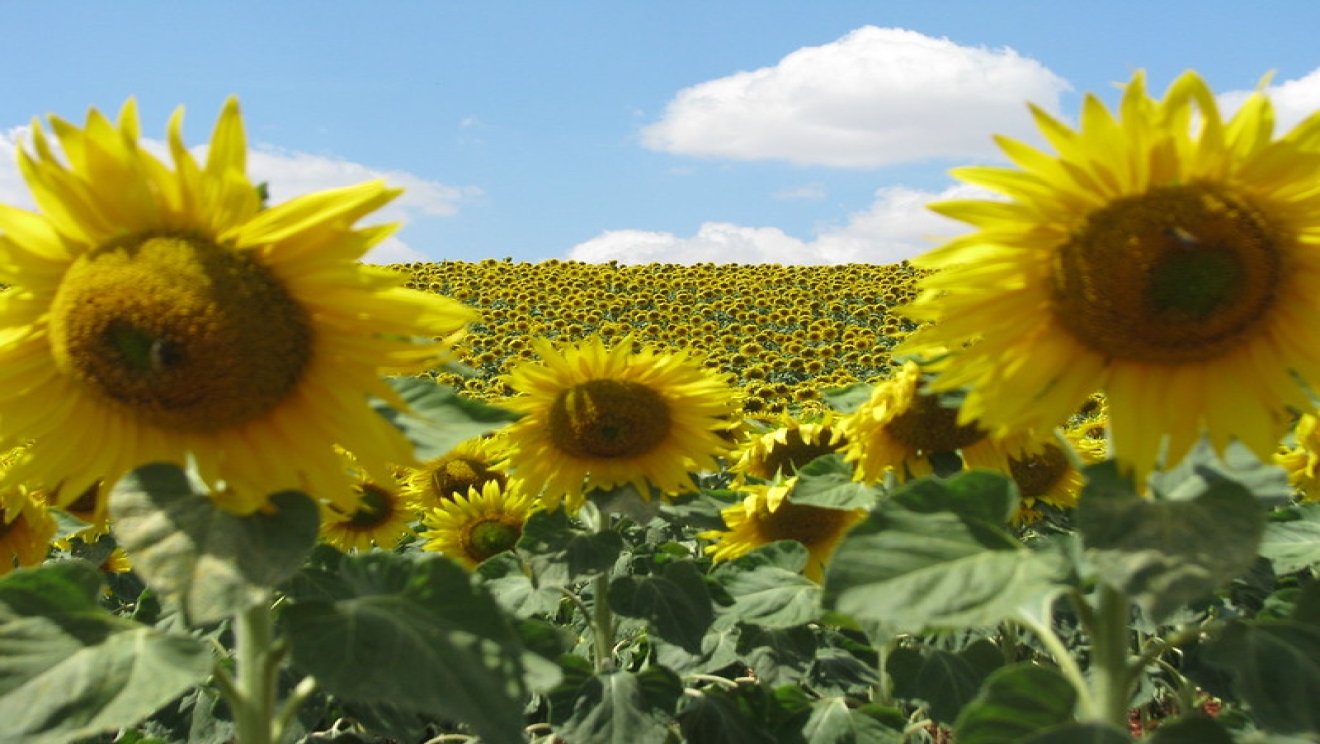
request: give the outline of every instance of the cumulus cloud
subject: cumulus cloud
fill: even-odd
[[[1320,109],[1320,69],[1316,69],[1301,78],[1270,85],[1264,91],[1273,102],[1276,120],[1276,133],[1286,132],[1304,119]],[[1218,101],[1226,116],[1237,110],[1253,91],[1232,91],[1219,95]]]
[[[689,238],[670,233],[635,230],[611,230],[570,249],[567,259],[593,263],[616,261],[627,265],[652,262],[689,264],[705,262],[720,263],[838,264],[847,263],[888,264],[916,256],[944,240],[969,231],[967,226],[926,209],[927,203],[949,199],[994,198],[988,192],[962,183],[937,193],[902,187],[880,188],[870,208],[852,215],[844,225],[822,230],[812,240],[802,240],[773,227],[752,227],[723,222],[706,222]]]
[[[463,202],[479,196],[482,191],[474,187],[458,187],[423,178],[404,171],[376,169],[345,159],[279,148],[271,145],[259,144],[250,149],[248,155],[248,173],[254,183],[268,182],[271,204],[277,204],[297,196],[326,189],[348,186],[382,178],[388,185],[405,189],[403,195],[373,214],[366,222],[375,223],[397,222],[404,226],[420,218],[451,216],[457,212]],[[29,191],[18,170],[16,160],[16,150],[29,140],[30,127],[15,127],[0,135],[0,202],[31,209],[35,206]],[[389,238],[370,252],[364,260],[375,263],[398,263],[430,259],[395,236]],[[163,142],[144,138],[142,147],[168,162],[168,146]],[[195,157],[204,162],[207,146],[201,145],[191,149]]]
[[[748,160],[768,159],[840,167],[873,167],[934,158],[980,159],[1001,157],[990,136],[995,132],[1033,141],[1038,139],[1024,105],[1027,100],[1057,113],[1060,96],[1070,85],[1038,62],[1009,49],[973,48],[903,29],[866,26],[824,46],[802,48],[784,57],[777,65],[704,82],[677,93],[660,120],[644,128],[641,138],[646,147],[678,154]]]

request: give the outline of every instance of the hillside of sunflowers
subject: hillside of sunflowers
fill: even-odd
[[[379,180],[273,203],[248,175],[245,125],[236,99],[226,102],[202,158],[184,144],[182,111],[170,118],[164,156],[142,147],[137,107],[35,125],[17,160],[38,209],[0,208],[0,744],[441,744],[872,744],[1297,744],[1320,741],[1320,342],[1320,114],[1276,134],[1271,100],[1259,91],[1228,116],[1199,76],[1187,72],[1156,98],[1137,72],[1115,110],[1088,96],[1076,127],[1032,108],[1048,149],[997,139],[1011,165],[952,171],[991,196],[928,205],[967,225],[967,233],[901,264],[817,266],[464,261],[373,266],[361,259],[395,229],[370,218],[401,193]]]

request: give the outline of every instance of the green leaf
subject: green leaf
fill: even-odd
[[[765,716],[759,704],[766,704],[760,698],[766,694],[760,686],[741,686],[731,691],[718,688],[709,688],[689,699],[678,718],[685,740],[691,742],[719,742],[723,744],[775,744],[776,740],[766,728]]]
[[[315,676],[325,691],[345,699],[367,703],[388,703],[400,708],[432,713],[471,724],[486,741],[522,743],[524,685],[521,643],[492,597],[473,587],[466,572],[455,563],[433,554],[372,553],[343,559],[341,566],[342,599],[298,598],[281,614],[296,665]]]
[[[886,667],[894,682],[894,694],[901,698],[925,701],[934,720],[947,725],[952,724],[966,705],[975,698],[986,678],[1004,663],[1002,653],[990,642],[983,639],[956,654],[940,649],[903,647],[892,652],[887,660]]]
[[[986,470],[968,470],[948,479],[922,478],[909,482],[895,492],[892,499],[912,511],[922,513],[951,512],[966,520],[997,526],[1006,524],[1016,511],[1019,499],[1014,481],[1004,474]]]
[[[872,391],[874,386],[867,383],[859,382],[840,388],[835,388],[822,391],[822,399],[830,408],[844,414],[849,414],[854,412],[871,397]]]
[[[1272,506],[1282,506],[1290,502],[1293,491],[1285,471],[1272,462],[1260,460],[1250,449],[1235,441],[1230,443],[1222,459],[1216,454],[1208,439],[1202,438],[1182,461],[1171,469],[1154,472],[1148,480],[1149,487],[1162,498],[1169,500],[1191,500],[1214,483],[1227,480],[1241,485],[1263,503]]]
[[[565,597],[558,586],[536,586],[520,558],[515,553],[507,551],[496,555],[480,564],[476,570],[476,575],[482,584],[502,607],[515,617],[526,618],[539,614],[554,614]]]
[[[58,744],[135,724],[191,687],[204,681],[212,669],[210,649],[196,638],[171,635],[109,614],[97,605],[101,586],[99,570],[84,561],[69,560],[16,571],[0,581],[0,722],[0,742],[19,744]]]
[[[1202,644],[1199,655],[1202,662],[1231,676],[1233,694],[1249,705],[1251,712],[1263,727],[1282,733],[1320,732],[1320,707],[1315,704],[1320,698],[1320,627],[1284,619],[1280,621],[1230,621],[1220,634]]]
[[[1276,573],[1285,574],[1320,566],[1320,502],[1295,506],[1272,515],[1265,528],[1258,552],[1273,563]]]
[[[1084,487],[1075,520],[1100,578],[1134,599],[1154,620],[1161,620],[1188,603],[1201,600],[1253,566],[1265,526],[1265,512],[1252,493],[1238,483],[1204,473],[1195,480],[1196,489],[1186,484],[1180,488],[1179,500],[1150,500],[1139,497],[1127,482],[1119,478],[1113,460],[1086,468],[1088,484]]]
[[[110,494],[110,509],[119,543],[132,559],[134,569],[158,594],[178,601],[190,623],[207,624],[229,617],[265,598],[270,591],[294,575],[303,564],[316,541],[319,528],[319,508],[300,492],[282,492],[269,497],[275,512],[240,516],[219,508],[197,477],[170,463],[155,463],[135,469],[117,483]]]
[[[789,684],[799,684],[808,674],[815,660],[819,644],[813,630],[808,627],[777,629],[742,624],[737,647],[740,656],[755,673],[758,678],[773,687]]]
[[[825,605],[860,620],[868,621],[889,634],[908,633],[917,634],[935,630],[992,625],[1009,616],[1021,605],[1053,591],[1065,568],[1059,555],[1030,551],[1003,532],[989,540],[952,512],[916,513],[891,502],[885,504],[851,531],[836,551],[826,576]]]
[[[743,622],[777,628],[795,627],[817,620],[821,613],[820,601],[821,587],[799,573],[808,556],[806,547],[795,541],[779,541],[763,547],[740,559],[722,565],[713,575],[733,600],[733,604],[720,610],[722,614],[733,615]],[[779,561],[788,565],[780,567]]]
[[[835,453],[817,457],[798,471],[798,480],[789,497],[792,503],[825,508],[848,510],[860,508],[869,509],[877,503],[884,492],[882,488],[855,481],[853,477],[854,468],[851,463],[846,462],[842,454]]]
[[[806,744],[898,744],[904,740],[902,732],[887,727],[875,719],[856,709],[848,707],[846,699],[836,697],[818,700],[813,704],[811,714],[802,730],[802,734]]]
[[[576,689],[572,712],[555,727],[556,734],[565,741],[598,744],[660,744],[668,739],[678,701],[683,697],[683,684],[674,673],[662,667],[653,666],[641,672],[617,671],[590,676]]]
[[[609,587],[608,601],[611,608],[620,615],[645,619],[659,637],[681,646],[691,653],[701,653],[704,636],[714,620],[714,611],[711,598],[702,575],[693,562],[689,560],[665,563],[657,576],[627,576],[614,580]]]
[[[480,436],[516,420],[518,414],[458,394],[455,389],[440,385],[429,379],[417,377],[394,377],[387,380],[409,408],[405,411],[399,411],[383,401],[373,399],[372,404],[376,412],[402,431],[414,445],[416,457],[423,460],[442,456],[463,442]]]
[[[1030,736],[1021,740],[1022,744],[1130,744],[1134,741],[1128,733],[1109,724],[1097,723],[1068,723]]]
[[[550,512],[539,511],[533,513],[524,525],[522,534],[517,544],[517,551],[532,570],[536,586],[566,586],[610,571],[622,553],[624,542],[618,531],[588,532],[575,526],[563,508]]]
[[[1154,732],[1150,739],[1150,744],[1233,744],[1234,739],[1227,729],[1213,719],[1199,715],[1195,715],[1161,724]]]
[[[1024,663],[1001,668],[988,678],[977,698],[965,707],[953,730],[955,739],[961,744],[1016,744],[1035,734],[1072,721],[1077,693],[1065,677],[1054,668]]]

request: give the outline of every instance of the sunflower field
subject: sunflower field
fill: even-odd
[[[167,157],[144,150],[133,100],[113,120],[93,109],[82,126],[52,116],[17,154],[37,211],[0,206],[0,744],[441,744],[950,744],[1297,744],[1320,741],[1320,206],[1320,114],[1277,134],[1270,98],[1258,92],[1227,117],[1202,79],[1189,71],[1156,99],[1136,73],[1115,110],[1088,96],[1076,127],[1032,109],[1050,152],[1000,137],[1009,166],[956,168],[954,176],[993,195],[929,206],[968,225],[967,233],[903,264],[819,266],[444,262],[375,267],[360,259],[393,230],[369,219],[400,192],[377,181],[271,204],[247,174],[245,125],[236,100],[226,103],[201,160],[184,144],[182,111],[169,120]]]

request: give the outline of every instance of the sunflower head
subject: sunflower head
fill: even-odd
[[[503,484],[487,480],[480,489],[472,488],[467,493],[442,502],[424,514],[423,523],[428,529],[420,533],[425,540],[423,549],[447,555],[471,570],[487,559],[514,548],[521,535],[523,527],[531,513],[538,508],[537,502],[514,481]]]
[[[1003,138],[999,141],[1015,168],[977,167],[954,171],[963,180],[999,193],[1006,199],[944,202],[932,208],[978,229],[912,262],[932,274],[922,280],[923,293],[904,312],[929,324],[898,348],[906,354],[934,346],[958,350],[932,384],[939,389],[970,387],[962,415],[995,430],[1047,430],[1065,421],[1086,396],[1103,389],[1109,407],[1112,454],[1141,480],[1152,468],[1177,463],[1205,432],[1220,453],[1234,437],[1267,459],[1290,421],[1288,411],[1308,408],[1304,387],[1320,381],[1320,348],[1309,341],[1320,329],[1320,303],[1311,280],[1320,270],[1320,193],[1312,187],[1320,159],[1320,116],[1311,117],[1280,138],[1273,137],[1273,105],[1259,90],[1226,120],[1205,81],[1190,71],[1177,79],[1161,100],[1149,96],[1141,72],[1126,87],[1116,117],[1095,96],[1087,96],[1075,130],[1038,109],[1032,111],[1054,154]]]
[[[561,348],[541,339],[534,342],[543,362],[521,364],[510,372],[508,384],[519,393],[506,406],[526,415],[507,429],[510,445],[509,462],[516,475],[527,482],[544,484],[546,498],[554,506],[567,497],[571,510],[580,506],[583,494],[593,489],[608,490],[630,483],[641,494],[650,494],[652,485],[665,494],[693,490],[690,472],[718,467],[714,458],[728,449],[723,436],[738,402],[727,376],[714,373],[684,351],[664,352],[636,345],[628,336],[609,345],[598,336]]]
[[[82,128],[52,116],[53,139],[35,122],[31,147],[19,150],[19,166],[40,211],[36,214],[0,204],[0,282],[13,286],[0,299],[0,415],[6,422],[0,446],[34,442],[7,482],[36,482],[71,500],[100,480],[110,483],[147,461],[194,461],[206,481],[227,486],[214,489],[220,506],[244,513],[264,506],[266,494],[291,489],[313,492],[348,510],[356,500],[352,482],[337,465],[332,443],[346,444],[378,479],[387,479],[389,463],[412,461],[406,439],[368,405],[369,396],[403,405],[380,376],[416,372],[436,364],[473,313],[453,300],[403,289],[399,274],[358,262],[365,251],[389,235],[390,227],[353,228],[357,222],[399,195],[379,182],[302,196],[267,209],[246,172],[246,141],[238,105],[232,98],[223,108],[203,163],[198,163],[183,142],[181,111],[168,125],[168,164],[142,147],[135,103],[129,100],[114,123],[93,109]]]
[[[770,429],[749,431],[740,447],[734,453],[735,462],[730,470],[758,479],[769,481],[794,475],[799,469],[818,457],[842,450],[848,444],[841,426],[832,413],[828,412],[814,420],[804,420],[784,415]]]
[[[43,499],[38,494],[26,494],[17,499],[9,498],[4,503],[17,505],[0,508],[0,576],[7,574],[16,567],[29,567],[38,565],[45,561],[50,551],[51,543],[57,532],[57,525],[49,513]]]
[[[423,463],[421,467],[410,469],[406,479],[405,495],[417,506],[424,510],[438,506],[442,501],[466,494],[474,488],[479,491],[487,481],[496,481],[503,487],[508,481],[504,451],[506,447],[500,435],[469,439],[442,456]]]

